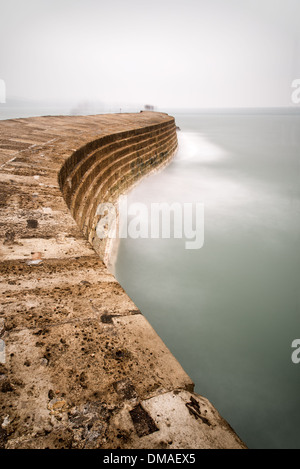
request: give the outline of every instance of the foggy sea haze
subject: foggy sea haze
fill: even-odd
[[[208,398],[250,448],[300,448],[298,421],[300,413],[299,391],[300,387],[299,365],[292,364],[292,342],[299,336],[300,264],[299,260],[300,208],[299,174],[300,170],[300,113],[293,109],[252,110],[175,113],[176,123],[182,130],[178,132],[179,148],[173,160],[165,169],[144,179],[128,196],[128,204],[137,202],[149,205],[154,202],[204,203],[205,212],[205,240],[203,248],[198,250],[185,250],[185,239],[120,239],[114,269],[117,279],[194,381],[196,392]]]

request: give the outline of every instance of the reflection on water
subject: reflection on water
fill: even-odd
[[[191,115],[178,115],[176,119],[182,130],[179,134],[180,149],[174,160],[165,170],[146,179],[129,195],[130,202],[203,202],[205,206],[205,246],[197,251],[184,250],[185,240],[121,239],[115,270],[117,278],[195,382],[197,392],[208,397],[250,448],[300,448],[299,413],[300,365],[294,365],[291,360],[293,339],[300,338],[299,291],[300,266],[299,259],[300,210],[299,184],[300,115],[281,114]]]

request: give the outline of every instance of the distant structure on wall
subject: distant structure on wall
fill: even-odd
[[[5,81],[1,79],[0,80],[0,104],[5,104],[6,102],[6,88]]]
[[[144,109],[147,111],[154,111],[155,109],[156,108],[152,105],[147,104],[147,105],[144,106]]]

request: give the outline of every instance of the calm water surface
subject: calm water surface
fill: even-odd
[[[180,149],[172,163],[165,170],[146,179],[130,193],[129,202],[202,202],[205,206],[205,244],[201,250],[186,251],[184,240],[123,239],[120,243],[115,269],[116,277],[197,385],[196,391],[210,399],[250,448],[300,448],[300,365],[294,365],[291,360],[293,339],[300,338],[300,271],[299,246],[300,224],[300,115],[271,113],[236,114],[177,115],[176,120],[181,129],[179,136]]]

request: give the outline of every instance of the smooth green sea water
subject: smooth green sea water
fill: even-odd
[[[180,114],[175,116],[179,127],[179,151],[170,165],[161,172],[144,179],[129,195],[129,202],[142,202],[148,205],[152,202],[203,202],[205,207],[205,245],[198,251],[185,249],[185,240],[121,239],[115,267],[116,277],[196,384],[196,391],[209,399],[250,448],[300,448],[300,365],[293,364],[291,360],[293,339],[300,338],[300,262],[299,249],[300,227],[300,114],[279,111],[267,112],[236,113]]]

